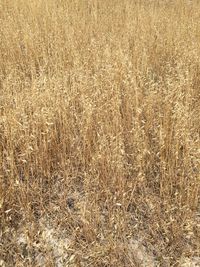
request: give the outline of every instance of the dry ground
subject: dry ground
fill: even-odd
[[[0,266],[11,267],[64,266],[84,267],[171,266],[200,266],[200,213],[199,209],[200,169],[200,8],[199,1],[96,0],[0,0]]]

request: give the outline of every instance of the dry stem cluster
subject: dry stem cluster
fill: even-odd
[[[37,0],[0,0],[0,7],[0,266],[91,266],[95,267],[160,266],[179,266],[183,258],[198,257],[200,249],[199,214],[200,114],[200,6],[198,1],[193,1],[95,0]],[[149,257],[145,253],[152,256],[155,261],[150,263]],[[58,247],[55,253],[53,242]],[[142,251],[145,259],[141,260]],[[58,240],[64,241],[61,246]],[[140,245],[143,250],[137,251]]]

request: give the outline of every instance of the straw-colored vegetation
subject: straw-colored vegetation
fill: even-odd
[[[64,266],[84,267],[169,266],[195,266],[199,266],[200,236],[199,202],[200,126],[200,4],[196,1],[104,0],[0,0],[0,266],[12,267],[17,266]]]

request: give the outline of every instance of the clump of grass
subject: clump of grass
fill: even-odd
[[[3,0],[0,4],[0,149],[0,257],[2,266],[71,266],[146,266],[154,261],[158,266],[182,264],[184,256],[188,259],[199,256],[200,247],[199,214],[200,98],[199,80],[200,58],[199,44],[200,20],[199,2],[179,1],[127,1],[68,1],[56,0],[42,1],[16,0],[15,2]],[[53,240],[48,241],[53,232],[58,243],[63,232],[69,242],[58,251],[52,248]],[[45,229],[48,224],[49,235]],[[142,261],[141,252],[146,260]]]

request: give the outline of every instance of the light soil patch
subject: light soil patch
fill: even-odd
[[[17,242],[20,248],[22,249],[24,258],[27,257],[34,257],[34,259],[30,259],[35,262],[35,266],[40,267],[47,266],[47,259],[48,255],[51,255],[53,263],[55,267],[74,266],[75,262],[74,261],[75,257],[76,257],[74,253],[71,253],[70,246],[73,242],[73,238],[67,237],[65,232],[55,228],[56,227],[51,226],[43,220],[39,224],[39,229],[38,229],[40,233],[38,241],[34,242],[30,245],[29,237],[26,230],[21,231],[17,238]],[[129,244],[129,258],[131,258],[133,263],[135,266],[146,267],[156,267],[161,266],[159,262],[153,254],[143,243],[142,239],[130,239]],[[184,257],[180,262],[178,266],[183,267],[200,267],[200,257],[194,257],[190,258]],[[6,265],[2,259],[0,262],[0,267],[5,267]],[[165,265],[166,267],[170,266],[166,260]]]

